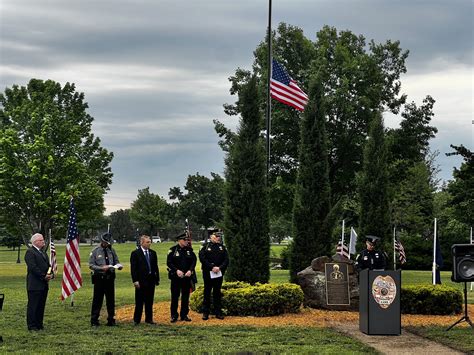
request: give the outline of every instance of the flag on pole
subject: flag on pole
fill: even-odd
[[[54,243],[51,236],[50,237],[50,260],[51,270],[54,276],[57,275],[57,262],[56,251]]]
[[[403,246],[399,240],[395,240],[395,250],[399,255],[399,259],[401,264],[404,264],[406,261],[406,257],[405,252]]]
[[[65,259],[64,264],[62,284],[62,291],[61,300],[63,300],[72,294],[82,286],[82,279],[80,263],[78,232],[76,222],[76,212],[73,198],[71,198],[70,205],[70,216],[68,226],[68,230]]]
[[[348,259],[349,259],[349,251],[347,246],[342,243],[342,241],[339,241],[336,247],[336,253],[341,255],[342,256]]]
[[[308,102],[308,97],[306,93],[298,87],[297,83],[289,76],[284,67],[275,60],[272,60],[272,74],[270,84],[270,93],[271,97],[282,103],[290,106],[300,111],[304,111],[304,108]]]
[[[358,236],[354,228],[352,226],[351,229],[350,234],[349,253],[355,255],[356,253],[356,248],[357,238]]]

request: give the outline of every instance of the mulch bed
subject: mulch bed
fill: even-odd
[[[321,327],[325,327],[330,326],[336,323],[358,323],[359,316],[358,312],[336,311],[331,311],[307,308],[302,308],[300,313],[294,314],[285,314],[277,316],[267,317],[246,317],[228,316],[223,320],[219,320],[212,317],[207,321],[203,321],[200,314],[190,311],[189,316],[193,322],[177,322],[176,325],[193,325],[204,326],[227,325],[225,326],[241,325],[263,327],[288,326]],[[448,326],[452,324],[462,317],[462,314],[445,316],[421,315],[408,315],[402,314],[402,326],[426,326],[431,325]],[[154,304],[154,321],[160,324],[170,324],[170,302],[160,302]],[[128,305],[118,309],[116,313],[116,319],[120,322],[133,322],[134,305]],[[474,304],[468,305],[468,314],[474,316]],[[468,326],[467,322],[463,322],[458,326]]]

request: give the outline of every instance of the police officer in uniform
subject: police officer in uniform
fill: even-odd
[[[168,275],[171,282],[171,305],[170,309],[171,313],[171,322],[173,323],[178,320],[178,301],[181,294],[181,306],[179,315],[182,321],[192,321],[188,316],[189,310],[189,301],[191,284],[191,280],[194,273],[197,259],[195,254],[189,246],[189,238],[186,233],[182,233],[177,238],[177,244],[170,248],[167,257]]]
[[[115,251],[111,246],[112,238],[109,233],[106,233],[101,236],[101,244],[98,246],[91,252],[89,260],[89,267],[92,271],[92,282],[94,286],[91,314],[91,326],[99,326],[99,317],[104,297],[105,295],[108,315],[107,322],[107,326],[116,326],[114,315],[115,313],[115,292],[114,281],[116,276],[115,271],[116,268],[122,270],[122,266]]]
[[[199,253],[199,258],[202,265],[204,284],[203,320],[208,320],[210,311],[211,299],[211,290],[213,295],[214,310],[217,318],[220,319],[224,319],[221,307],[221,300],[222,296],[221,291],[224,273],[229,263],[228,253],[225,247],[221,242],[221,234],[213,233],[210,237],[210,241],[203,245]]]
[[[373,269],[384,270],[386,267],[386,256],[384,252],[376,250],[377,243],[380,239],[379,237],[367,235],[366,238],[366,247],[356,258],[356,267],[359,272],[364,269],[375,270]]]

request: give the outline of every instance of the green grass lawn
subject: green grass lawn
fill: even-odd
[[[138,351],[183,352],[187,351],[208,352],[303,352],[340,353],[341,351],[355,353],[375,353],[372,349],[351,338],[345,337],[330,329],[289,327],[265,328],[234,326],[226,326],[225,322],[218,329],[211,327],[160,325],[156,327],[134,327],[130,324],[122,324],[116,328],[101,327],[97,329],[91,329],[89,323],[92,289],[87,264],[91,246],[85,244],[80,246],[82,264],[83,286],[75,295],[73,308],[68,301],[63,305],[59,300],[61,289],[61,276],[51,282],[45,314],[45,332],[29,333],[26,329],[26,266],[23,260],[25,249],[21,250],[21,264],[16,264],[17,253],[0,247],[0,293],[5,293],[5,302],[0,317],[0,334],[4,339],[4,343],[0,345],[0,352],[98,352],[134,352]],[[125,269],[118,272],[116,282],[116,301],[117,307],[134,303],[134,290],[131,283],[129,263],[129,255],[135,248],[134,243],[113,245]],[[161,279],[160,285],[156,290],[155,301],[169,301],[169,284],[165,264],[167,251],[174,243],[166,242],[152,245],[158,254]],[[430,283],[430,272],[402,271],[403,285],[411,284]],[[279,283],[288,282],[288,270],[271,270],[271,282]],[[64,245],[57,245],[59,268],[61,273],[64,257]],[[451,283],[449,272],[442,272],[442,281],[461,288],[460,284]],[[202,279],[198,266],[198,281],[202,285]],[[199,250],[199,245],[195,244],[195,250]],[[472,291],[469,302],[473,301]]]

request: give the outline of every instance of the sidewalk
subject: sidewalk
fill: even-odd
[[[402,334],[399,336],[383,336],[367,335],[359,331],[358,324],[352,323],[333,323],[333,328],[374,348],[384,354],[446,354],[465,354],[445,346],[414,334],[402,329]]]

